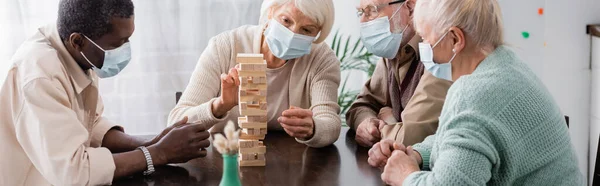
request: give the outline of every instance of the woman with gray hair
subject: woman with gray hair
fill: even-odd
[[[418,0],[414,14],[414,21],[417,31],[423,38],[423,42],[419,46],[421,58],[425,68],[437,77],[453,81],[444,104],[436,134],[429,136],[421,143],[406,148],[397,143],[385,166],[382,179],[390,185],[583,185],[585,182],[578,168],[578,164],[565,121],[558,106],[542,83],[527,66],[516,55],[512,50],[502,44],[503,40],[501,11],[497,0]]]
[[[340,62],[330,48],[323,42],[330,32],[334,21],[334,8],[331,0],[265,0],[262,7],[261,20],[259,25],[244,26],[218,35],[211,39],[207,47],[201,56],[189,83],[179,102],[169,115],[169,121],[177,121],[188,115],[189,122],[203,123],[211,126],[217,124],[215,132],[221,130],[225,121],[236,120],[240,115],[238,108],[238,88],[240,84],[235,58],[238,53],[248,53],[263,54],[267,63],[267,101],[268,105],[267,120],[268,130],[283,130],[300,142],[312,147],[323,147],[331,144],[338,138],[341,127],[341,120],[338,114],[340,109],[337,103],[337,91],[340,80]]]

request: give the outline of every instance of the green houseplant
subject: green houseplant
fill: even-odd
[[[366,50],[366,49],[362,44],[360,39],[354,39],[350,36],[340,34],[338,29],[334,35],[331,47],[340,61],[341,72],[350,72],[356,73],[356,71],[365,73],[370,78],[373,74],[378,58]],[[348,73],[343,78],[338,92],[338,99],[337,101],[340,107],[342,119],[344,119],[346,113],[355,99],[360,90],[352,90],[348,87],[349,83],[360,83],[361,85],[365,82],[349,82],[350,73]]]

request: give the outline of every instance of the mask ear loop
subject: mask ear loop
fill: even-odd
[[[390,17],[388,20],[390,20],[399,12],[401,8],[406,2],[404,2]]]

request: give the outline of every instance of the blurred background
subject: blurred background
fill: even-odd
[[[131,39],[133,58],[129,66],[116,77],[100,80],[100,90],[106,107],[104,115],[123,126],[129,134],[156,134],[165,127],[169,112],[175,105],[175,93],[184,90],[199,57],[210,38],[222,32],[244,25],[258,23],[262,0],[133,0],[135,5],[135,17],[136,31]],[[580,164],[581,170],[584,174],[591,175],[593,171],[600,132],[600,109],[596,109],[600,103],[595,94],[600,94],[595,84],[600,84],[600,75],[596,75],[596,65],[592,61],[600,61],[600,39],[591,37],[586,31],[586,24],[600,24],[600,0],[571,0],[567,1],[551,0],[499,0],[503,10],[506,44],[512,46],[542,80],[548,88],[561,108],[564,114],[570,116],[570,131]],[[334,0],[336,12],[334,30],[327,41],[342,62],[342,81],[339,102],[344,112],[364,83],[371,75],[377,58],[365,51],[359,40],[360,33],[356,10],[359,0]],[[58,0],[0,0],[0,85],[4,82],[7,71],[11,64],[10,58],[22,42],[36,31],[42,25],[56,23]]]

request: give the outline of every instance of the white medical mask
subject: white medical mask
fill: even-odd
[[[408,28],[408,24],[400,33],[392,33],[390,30],[390,18],[386,17],[381,17],[367,22],[361,23],[361,39],[363,43],[367,50],[377,56],[390,59],[395,58],[399,49],[402,39],[404,31]],[[400,9],[400,8],[391,16],[393,17]]]
[[[90,65],[92,65],[93,69],[97,74],[101,78],[107,78],[112,77],[116,75],[126,67],[130,61],[131,57],[131,47],[129,42],[124,43],[123,45],[117,48],[110,50],[105,50],[98,45],[93,41],[84,35],[84,37],[92,43],[98,48],[104,52],[104,59],[102,68],[97,68],[94,64],[90,62],[88,58],[81,51],[80,53]]]
[[[454,49],[452,51],[453,55],[449,62],[445,63],[440,63],[434,62],[433,57],[434,56],[433,52],[433,48],[438,45],[449,32],[447,32],[432,46],[428,43],[419,43],[419,49],[420,59],[426,69],[434,76],[438,78],[447,80],[452,82],[452,68],[451,63],[456,56],[457,55]]]
[[[315,37],[308,36],[294,33],[274,19],[269,22],[268,28],[264,32],[265,39],[269,48],[273,55],[280,59],[286,60],[298,58],[305,55],[310,53],[312,44],[315,39]]]

